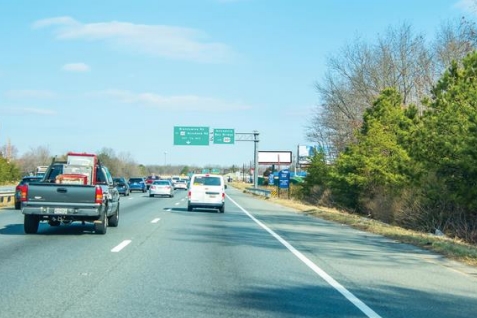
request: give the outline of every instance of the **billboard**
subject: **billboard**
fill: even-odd
[[[258,151],[258,164],[266,165],[277,164],[291,164],[292,162],[292,152],[290,151]]]

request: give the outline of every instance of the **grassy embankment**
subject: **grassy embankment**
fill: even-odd
[[[345,224],[357,229],[384,236],[400,242],[407,243],[442,255],[448,258],[473,266],[477,267],[477,246],[473,245],[457,240],[425,233],[416,232],[387,224],[361,216],[351,214],[334,209],[324,207],[308,205],[293,199],[271,198],[259,197],[279,204],[293,208],[303,213],[327,220]],[[252,185],[249,184],[237,182],[228,184],[240,190],[244,190]]]

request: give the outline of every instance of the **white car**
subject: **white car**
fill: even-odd
[[[187,182],[188,181],[184,180],[180,179],[182,180],[177,180],[173,185],[174,189],[180,189],[187,190],[188,187]]]
[[[180,176],[172,176],[170,179],[172,183],[173,186],[177,181],[181,179]]]
[[[223,176],[211,174],[194,174],[190,180],[188,196],[188,211],[192,211],[194,208],[217,209],[220,213],[224,213],[225,203],[225,192],[226,186]]]
[[[172,197],[174,196],[174,188],[170,180],[155,180],[150,186],[148,192],[149,190],[149,197],[153,197],[156,195]]]

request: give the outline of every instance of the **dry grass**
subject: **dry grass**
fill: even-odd
[[[312,206],[293,199],[273,198],[266,199],[265,197],[259,197],[286,206],[293,208],[305,214],[315,216],[323,219],[348,225],[354,228],[388,237],[400,242],[411,244],[418,247],[432,251],[454,260],[473,266],[477,267],[477,246],[456,240],[443,237],[439,237],[431,234],[417,232],[386,224],[375,220],[333,209],[319,206]],[[244,190],[252,185],[238,182],[229,185],[240,190]]]

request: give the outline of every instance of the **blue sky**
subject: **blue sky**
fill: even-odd
[[[8,140],[18,149],[19,155],[41,146],[47,147],[53,155],[61,155],[68,151],[95,152],[105,147],[112,149],[118,154],[129,154],[137,163],[232,166],[253,162],[253,141],[236,141],[234,145],[178,146],[173,143],[173,126],[200,126],[233,129],[238,133],[251,133],[255,130],[260,133],[259,151],[296,151],[297,146],[310,144],[305,137],[305,129],[315,106],[320,103],[315,86],[326,70],[326,59],[358,36],[371,41],[388,29],[408,22],[416,32],[424,32],[431,41],[435,31],[443,21],[470,13],[467,1],[447,0],[212,0],[135,0],[31,1],[3,1],[0,11],[0,144],[5,145]]]

